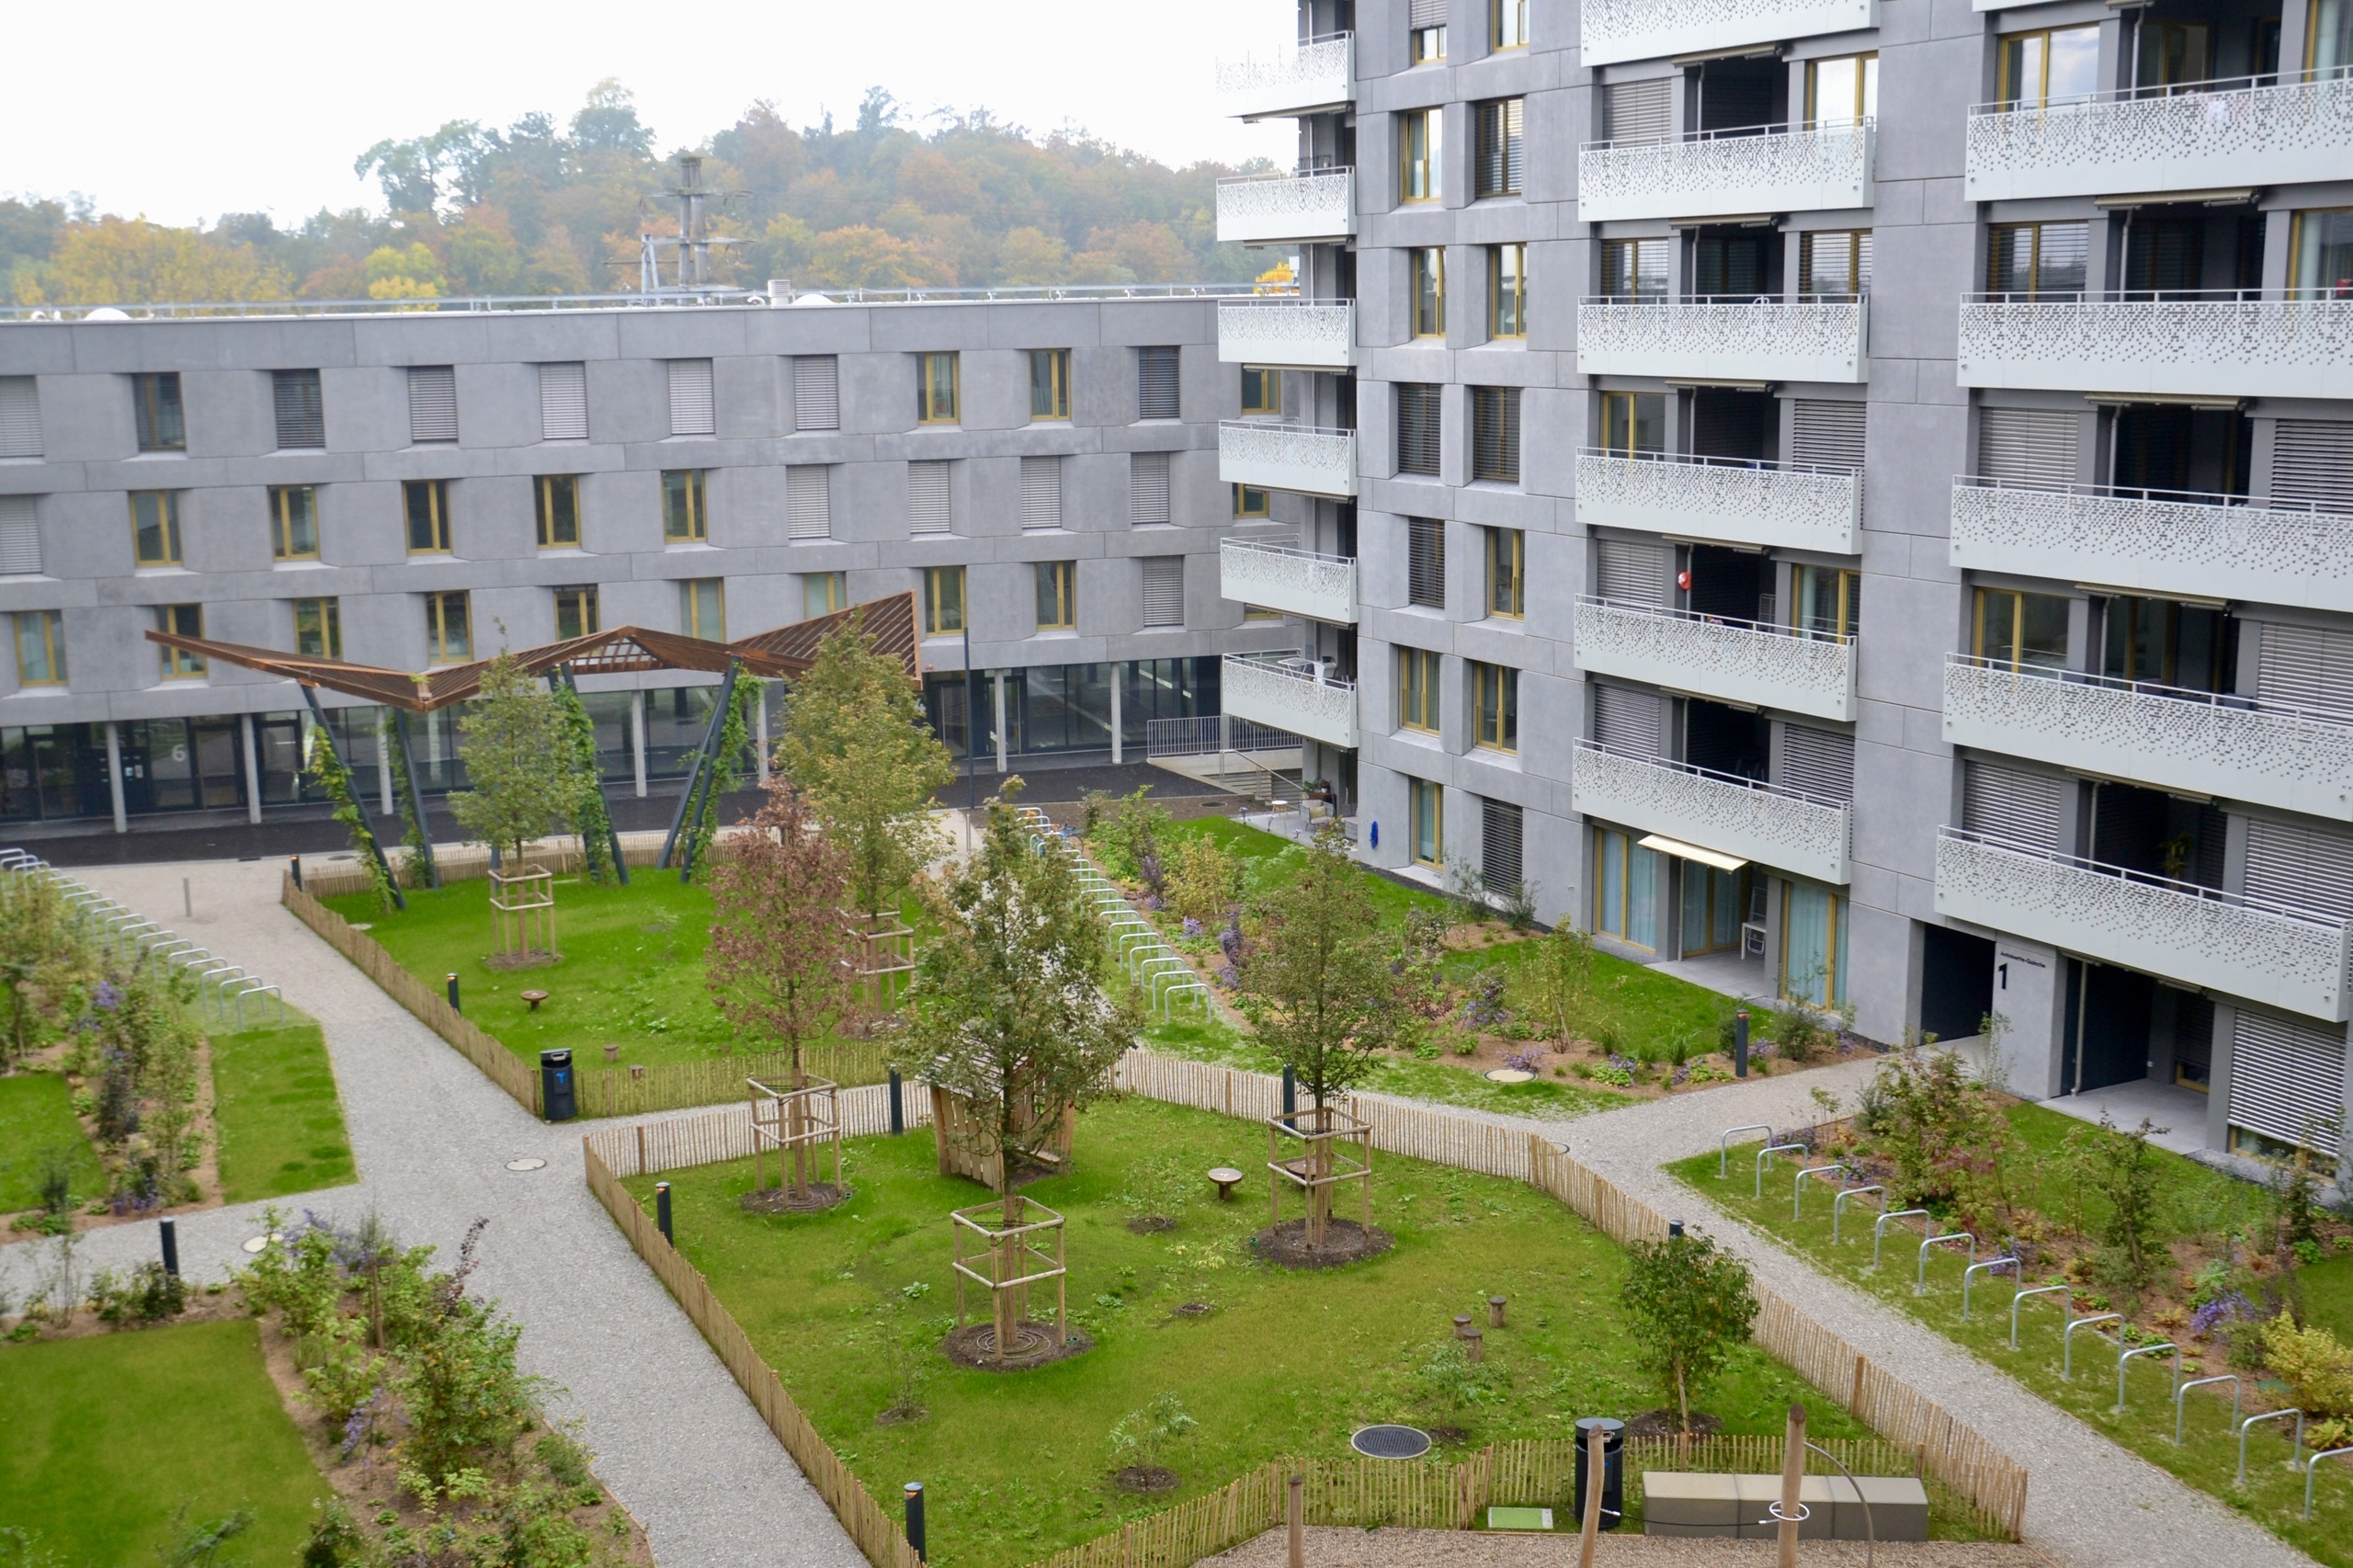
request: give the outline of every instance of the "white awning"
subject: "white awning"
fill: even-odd
[[[1640,846],[1681,858],[1694,861],[1725,872],[1736,871],[1750,863],[1744,859],[1656,835],[1651,835],[1638,841]]]

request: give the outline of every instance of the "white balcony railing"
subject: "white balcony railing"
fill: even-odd
[[[1594,142],[1581,148],[1578,163],[1578,216],[1583,222],[1715,216],[1860,208],[1873,204],[1875,120],[1846,125],[1755,128],[1641,142]]]
[[[1949,562],[1959,568],[2072,580],[2092,574],[2103,584],[2157,594],[2225,598],[2353,613],[2353,515],[2295,503],[2210,494],[2118,490],[2103,486],[2039,486],[1964,476],[1954,481],[1949,528]]]
[[[1357,493],[1356,431],[1296,426],[1268,421],[1223,421],[1219,427],[1220,476],[1223,483],[1339,498],[1352,498]]]
[[[2353,299],[2262,300],[2219,291],[2151,299],[2101,300],[2073,296],[2026,298],[1997,295],[1967,296],[1961,306],[1957,376],[1961,386],[2243,397],[2353,398]]]
[[[1854,298],[1663,300],[1665,299],[1588,298],[1578,308],[1576,361],[1579,373],[1733,381],[1867,381],[1867,301]]]
[[[1228,654],[1222,662],[1222,710],[1228,714],[1345,749],[1358,746],[1357,693],[1355,684],[1328,678],[1319,665],[1292,657]]]
[[[1934,903],[1941,915],[2199,988],[2206,988],[2329,1021],[2347,1020],[2348,925],[2303,911],[1946,827],[1938,831]]]
[[[1809,638],[1788,627],[1614,602],[1580,595],[1574,623],[1576,665],[1586,671],[1616,676],[1725,700],[1844,722],[1855,719],[1856,645],[1851,639]]]
[[[1944,671],[1943,731],[1947,742],[2035,758],[2069,768],[2199,795],[2221,797],[2353,822],[2353,711],[2335,713],[2071,672],[2017,669],[1952,653]]]
[[[1221,595],[1228,600],[1271,608],[1331,624],[1354,624],[1358,619],[1358,564],[1356,559],[1229,538],[1221,546]]]
[[[1581,740],[1575,744],[1572,780],[1572,810],[1831,884],[1848,881],[1851,807],[1783,788],[1672,762],[1628,756]]]
[[[2042,107],[1976,106],[1967,131],[1965,197],[1972,201],[2195,190],[2342,179],[2353,163],[2353,76],[2330,74],[2304,79],[2243,78],[2131,90]]]
[[[1222,362],[1279,368],[1333,371],[1349,369],[1357,362],[1354,301],[1287,299],[1251,299],[1222,301],[1217,309],[1219,356]]]
[[[1580,8],[1580,64],[1588,65],[1697,53],[1878,27],[1878,0],[1585,0]]]
[[[1862,471],[1806,465],[1779,465],[1661,454],[1632,456],[1587,448],[1577,458],[1576,518],[1586,527],[1609,526],[1696,537],[1735,544],[1820,551],[1840,554],[1858,554]]]
[[[1247,119],[1334,109],[1346,106],[1353,98],[1354,34],[1342,32],[1290,47],[1265,58],[1252,56],[1237,61],[1219,61],[1214,75],[1221,113]]]
[[[1217,236],[1220,243],[1257,244],[1340,240],[1355,234],[1354,170],[1339,168],[1289,175],[1243,176],[1221,180],[1216,187]]]

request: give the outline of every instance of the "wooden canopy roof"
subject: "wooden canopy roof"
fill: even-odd
[[[618,674],[667,668],[722,674],[733,659],[754,676],[789,679],[811,668],[822,642],[857,618],[876,652],[901,661],[911,681],[919,678],[915,596],[911,591],[724,643],[638,627],[622,627],[522,651],[514,655],[525,672],[538,676],[569,665],[574,675]],[[413,673],[151,630],[146,638],[164,646],[412,711],[428,713],[474,697],[491,660],[483,659]]]

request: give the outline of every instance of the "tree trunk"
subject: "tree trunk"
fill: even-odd
[[[1691,1429],[1687,1385],[1682,1363],[1678,1358],[1676,1366],[1676,1384],[1683,1434],[1688,1435]]]
[[[800,1044],[796,1041],[793,1048],[792,1086],[795,1092],[791,1101],[790,1126],[785,1131],[791,1139],[792,1159],[791,1190],[795,1199],[805,1199],[807,1193],[807,1151],[801,1138],[807,1127],[805,1091],[807,1083]]]
[[[996,1254],[995,1272],[997,1287],[992,1291],[996,1346],[996,1358],[1001,1362],[1010,1360],[1017,1343],[1017,1326],[1022,1315],[1020,1291],[1003,1283],[1018,1276],[1016,1265],[1017,1241],[1009,1233],[1000,1233],[994,1248]],[[1007,1224],[1014,1222],[1008,1212]]]

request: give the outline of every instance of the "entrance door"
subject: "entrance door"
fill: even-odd
[[[199,721],[191,722],[201,805],[208,809],[233,809],[244,804],[241,731],[235,721]]]
[[[1682,956],[1691,957],[1711,952],[1736,949],[1740,945],[1742,922],[1748,907],[1747,886],[1753,868],[1729,873],[1694,861],[1682,861]]]
[[[2075,1095],[2147,1077],[2155,983],[2152,978],[2119,968],[2070,960],[2070,1013],[2067,1022],[2067,1062],[2062,1092]]]

